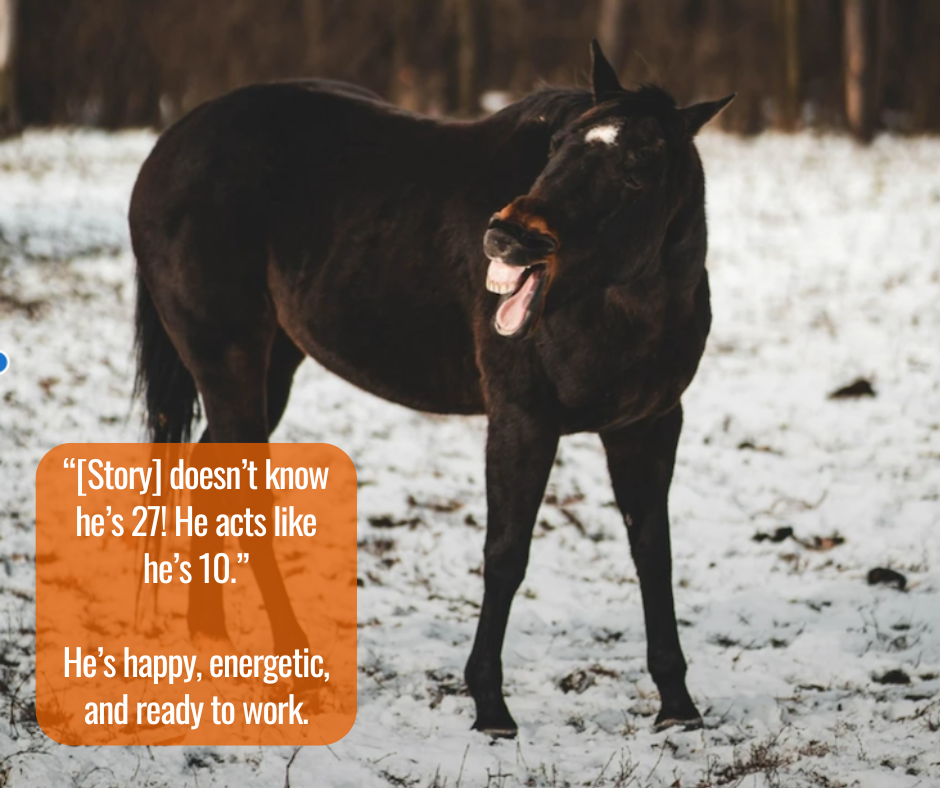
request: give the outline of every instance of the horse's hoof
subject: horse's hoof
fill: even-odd
[[[316,714],[322,713],[326,696],[332,689],[329,684],[324,684],[321,679],[306,678],[302,677],[298,678],[294,677],[291,681],[290,687],[296,698],[304,702],[311,713]]]
[[[508,710],[504,708],[498,711],[483,715],[478,715],[472,728],[494,739],[511,739],[517,737],[518,727]]]
[[[502,696],[476,701],[476,716],[472,729],[484,733],[493,739],[510,738],[515,738],[518,731],[518,726],[509,711]]]
[[[517,737],[518,732],[517,728],[478,727],[475,724],[474,729],[479,731],[495,740],[500,739],[513,739]]]
[[[662,719],[657,719],[653,727],[653,731],[657,733],[675,727],[681,727],[683,731],[691,731],[701,729],[704,725],[701,715],[689,718],[681,718],[670,716]]]

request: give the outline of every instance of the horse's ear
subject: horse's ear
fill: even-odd
[[[695,104],[678,111],[689,136],[693,136],[708,122],[712,119],[734,99],[737,94],[733,93],[723,98],[715,101]]]
[[[604,55],[596,38],[591,42],[592,58],[592,80],[595,103],[600,103],[623,91],[615,71]]]

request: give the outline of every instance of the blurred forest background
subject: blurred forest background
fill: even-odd
[[[365,85],[400,105],[424,112],[472,116],[481,112],[481,98],[494,91],[520,95],[541,84],[586,84],[589,66],[588,41],[597,35],[625,83],[654,82],[665,86],[682,103],[738,92],[738,99],[721,118],[726,128],[749,134],[768,128],[848,128],[865,140],[881,128],[908,133],[940,131],[940,0],[477,0],[26,0],[0,0],[0,126],[10,131],[32,124],[79,124],[112,128],[142,125],[164,127],[201,102],[246,83],[321,75]]]

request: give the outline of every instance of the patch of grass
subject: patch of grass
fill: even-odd
[[[584,717],[578,714],[573,714],[565,722],[566,725],[574,729],[575,733],[583,733],[586,726],[583,718]]]
[[[768,785],[773,787],[780,786],[780,770],[791,764],[793,759],[781,752],[778,746],[778,737],[775,736],[767,741],[752,743],[745,754],[735,749],[732,763],[728,764],[710,763],[705,780],[696,788],[711,788],[715,786],[738,785],[746,777],[753,774],[762,774]]]
[[[438,669],[426,671],[426,675],[428,683],[428,693],[430,697],[429,707],[433,709],[438,707],[445,696],[465,696],[469,695],[462,677],[451,671]]]
[[[799,755],[806,757],[823,757],[831,753],[832,749],[829,744],[814,739],[803,745],[799,750]]]
[[[420,783],[420,779],[407,776],[402,776],[396,775],[387,770],[383,770],[379,772],[379,776],[391,785],[397,788],[412,788]]]

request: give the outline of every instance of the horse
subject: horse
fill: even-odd
[[[511,602],[525,575],[533,529],[561,434],[599,433],[641,586],[648,645],[648,668],[662,699],[654,727],[701,726],[701,717],[685,685],[686,663],[678,637],[671,578],[668,496],[682,422],[681,396],[697,370],[712,320],[706,269],[705,174],[693,138],[734,96],[681,108],[663,88],[647,85],[625,90],[596,41],[592,42],[592,88],[544,88],[479,121],[438,120],[401,110],[362,88],[324,79],[248,86],[200,106],[162,134],[139,173],[128,212],[138,280],[136,313],[138,380],[152,442],[186,443],[201,400],[207,422],[202,442],[267,442],[285,410],[294,373],[306,355],[367,392],[424,412],[487,415],[484,596],[464,681],[476,707],[475,729],[497,736],[514,737],[518,728],[503,698],[501,653]],[[265,600],[278,654],[307,643],[287,597],[269,542],[252,543],[252,562]],[[188,619],[191,636],[226,637],[220,587],[192,584]]]

